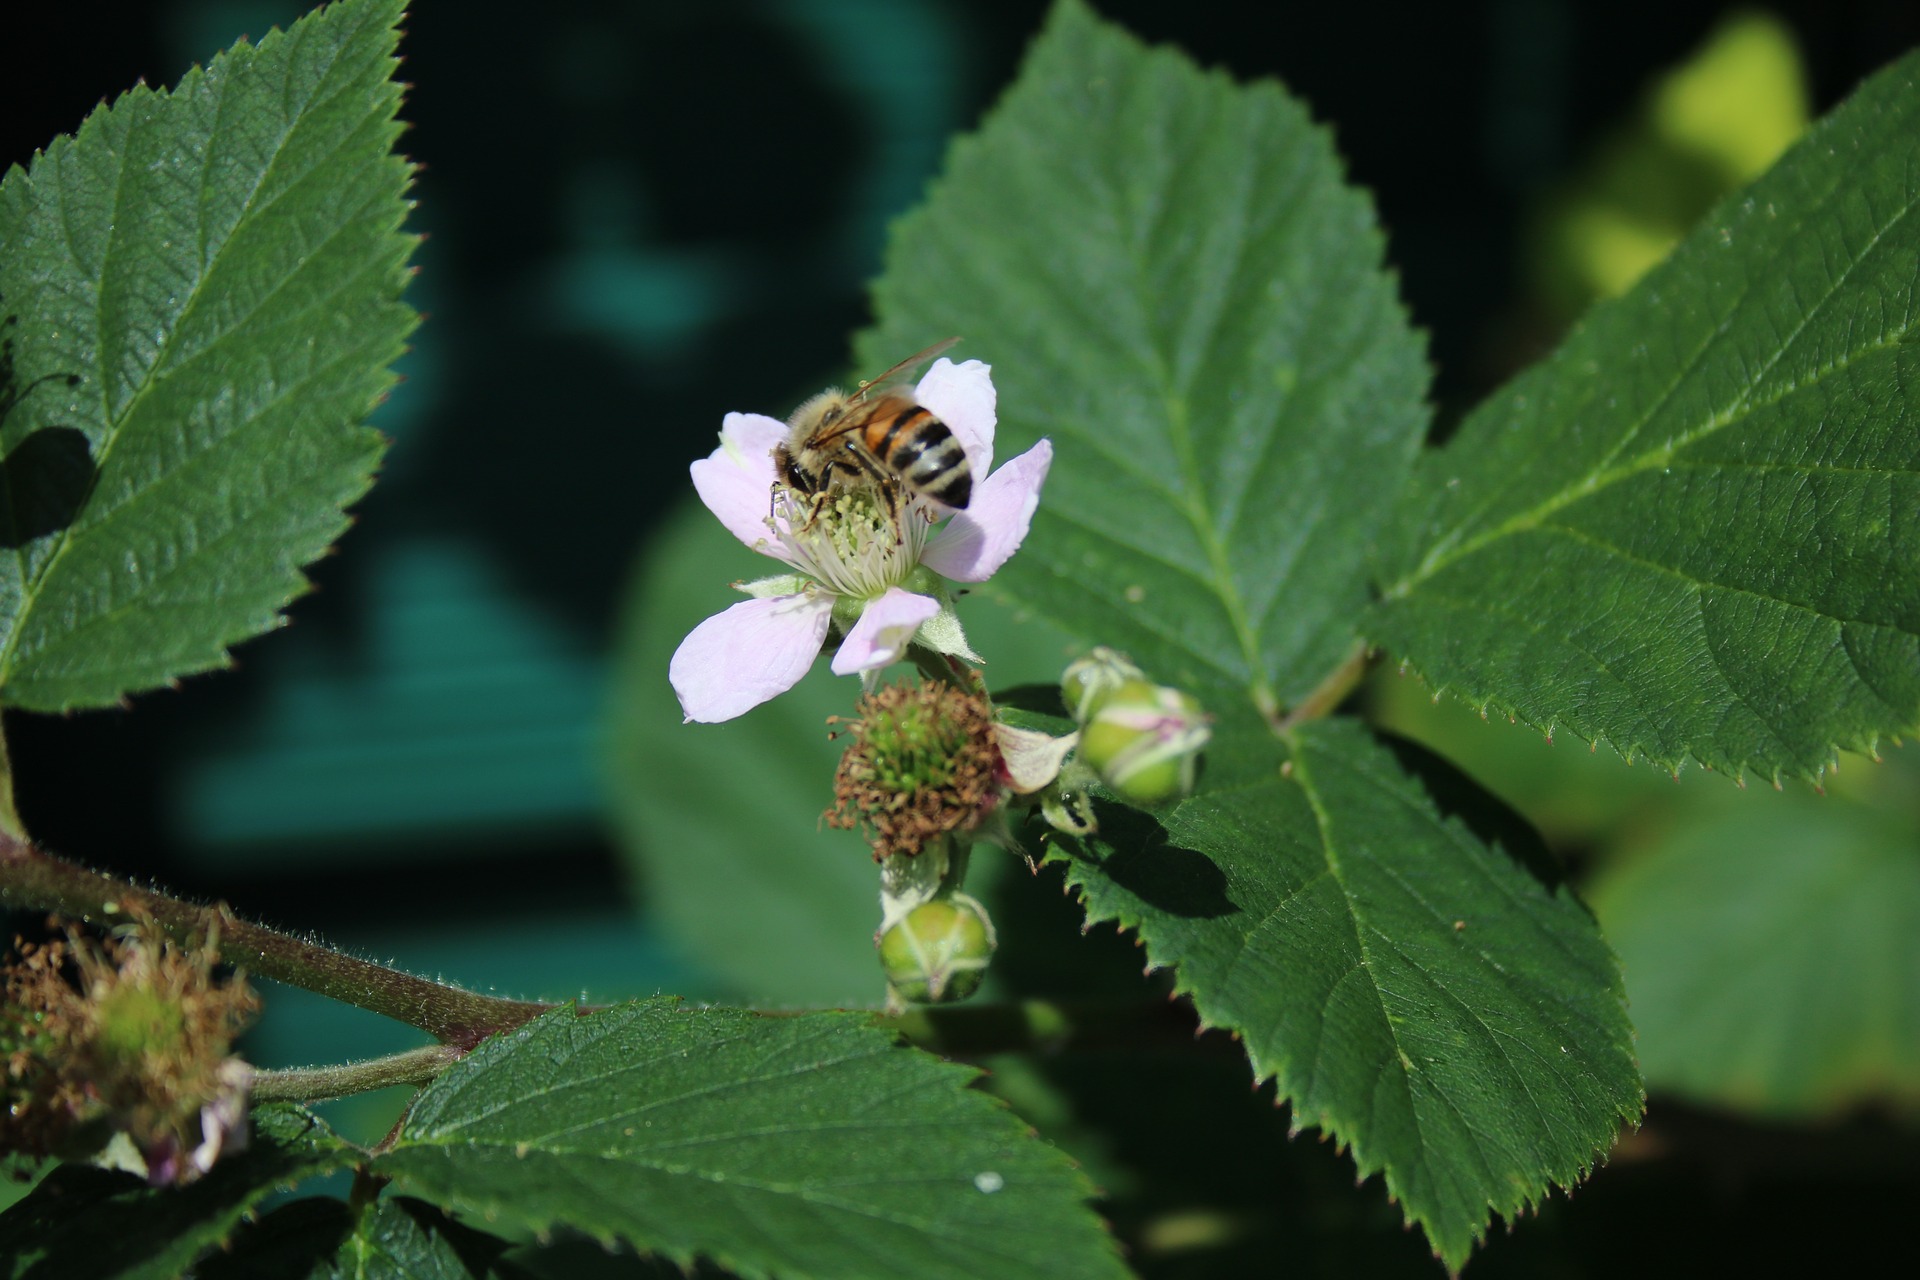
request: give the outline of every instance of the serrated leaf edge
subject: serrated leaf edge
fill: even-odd
[[[1090,902],[1081,863],[1052,840],[1047,841],[1043,861],[1060,863],[1065,871],[1067,886],[1086,913],[1086,927],[1107,922],[1136,934],[1148,958],[1146,973],[1169,969],[1174,975],[1171,997],[1185,997],[1193,1004],[1201,1030],[1220,1030],[1229,1034],[1246,1051],[1255,1087],[1276,1083],[1275,1105],[1293,1108],[1289,1126],[1290,1137],[1315,1128],[1331,1139],[1337,1152],[1350,1153],[1356,1169],[1356,1185],[1381,1174],[1391,1202],[1403,1208],[1409,1226],[1419,1226],[1450,1273],[1456,1275],[1475,1249],[1486,1241],[1494,1215],[1509,1223],[1535,1210],[1556,1188],[1569,1191],[1606,1160],[1607,1148],[1597,1148],[1577,1165],[1547,1172],[1547,1186],[1522,1190],[1516,1200],[1487,1203],[1488,1214],[1467,1229],[1465,1248],[1456,1248],[1455,1232],[1442,1230],[1429,1213],[1408,1210],[1394,1169],[1345,1134],[1342,1125],[1324,1109],[1302,1116],[1296,1101],[1285,1092],[1281,1075],[1287,1064],[1257,1058],[1242,1027],[1231,1017],[1218,1016],[1207,990],[1187,980],[1177,958],[1167,957],[1142,920],[1121,910],[1101,912]],[[1458,818],[1428,812],[1436,825],[1455,840],[1482,843]],[[1627,1026],[1627,995],[1616,958],[1607,946],[1615,970],[1611,993]],[[1616,1113],[1621,1122],[1637,1126],[1644,1111],[1646,1093],[1642,1082],[1635,1105],[1621,1107]],[[1326,844],[1320,806],[1306,787],[1325,850]],[[1277,779],[1288,780],[1298,773],[1298,764],[1290,760]],[[1631,1041],[1610,1046],[1633,1060]],[[1257,781],[1230,790],[1268,785]],[[1183,802],[1182,807],[1205,798],[1204,794]]]
[[[155,89],[141,82],[87,116],[73,135],[62,135],[34,153],[27,166],[11,165],[0,181],[32,183],[41,165],[55,163],[91,133],[97,134],[114,112],[152,101],[168,101],[194,88],[216,71],[234,74],[306,30],[303,24],[343,20],[348,0],[336,0],[284,29],[272,28],[256,46],[243,38],[202,65],[192,65],[171,89]],[[285,549],[282,559],[291,578],[268,619],[238,624],[215,642],[216,651],[201,664],[174,665],[173,674],[159,684],[123,690],[116,703],[123,708],[131,695],[163,686],[177,688],[182,677],[233,667],[232,646],[286,625],[285,608],[313,589],[301,566],[325,556],[354,520],[346,510],[371,489],[385,445],[384,436],[364,426],[352,425],[366,436],[370,455],[365,466],[344,489],[338,517],[317,541]],[[72,543],[76,520],[60,531],[59,540],[31,580],[22,583],[21,604],[0,647],[0,682],[11,664],[42,585],[61,562]],[[109,423],[93,462],[96,483],[134,405],[145,395],[161,362],[156,358],[141,385]],[[369,19],[388,30],[385,59],[395,69],[405,0],[369,0]],[[386,359],[380,382],[360,418],[379,405],[399,379],[390,366],[406,349],[404,336]],[[396,116],[403,92],[390,75],[386,127],[390,145],[405,128]],[[0,683],[0,701],[27,709],[66,712],[102,704],[68,698],[48,707],[11,702]],[[388,232],[399,233],[411,204],[401,192],[403,212],[393,220]],[[403,261],[420,241],[419,235],[406,235]],[[405,160],[409,186],[415,166]],[[93,500],[90,487],[81,509]],[[407,328],[419,324],[416,313]]]

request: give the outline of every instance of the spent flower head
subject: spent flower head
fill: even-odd
[[[244,1141],[248,1069],[229,1054],[233,1041],[259,1008],[241,974],[220,975],[216,944],[210,939],[189,947],[176,944],[151,920],[139,919],[99,941],[68,927],[63,939],[44,944],[16,942],[17,957],[5,967],[4,1006],[0,1006],[0,1050],[5,1056],[5,1108],[0,1110],[0,1147],[37,1155],[82,1155],[100,1149],[117,1133],[129,1138],[150,1183],[184,1185],[208,1171],[223,1150],[237,1149]]]
[[[898,855],[917,856],[932,840],[972,831],[999,805],[1003,772],[991,711],[982,699],[941,681],[887,686],[862,697],[856,705],[857,718],[847,725],[848,744],[835,775],[835,807],[824,815],[828,826],[866,829],[876,860]]]
[[[835,489],[823,503],[782,485],[773,454],[789,435],[788,425],[763,415],[731,413],[724,418],[720,447],[690,468],[695,487],[706,506],[743,544],[782,563],[788,572],[736,586],[751,598],[705,620],[686,637],[671,660],[669,676],[688,721],[718,722],[733,718],[797,684],[836,630],[842,637],[830,664],[835,674],[870,674],[905,656],[911,645],[973,660],[945,584],[985,582],[1014,552],[1025,537],[1053,455],[1046,441],[992,471],[996,400],[988,366],[976,360],[956,365],[944,358],[936,361],[915,388],[915,399],[945,422],[965,451],[974,480],[969,505],[958,513],[916,493],[898,492],[890,503],[875,487]]]

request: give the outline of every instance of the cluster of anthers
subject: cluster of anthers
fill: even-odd
[[[982,700],[950,684],[933,682],[887,686],[861,698],[857,717],[844,727],[850,740],[835,774],[835,807],[823,815],[827,825],[844,829],[865,828],[876,859],[920,855],[932,842],[975,829],[999,803],[1003,769],[990,708]]]

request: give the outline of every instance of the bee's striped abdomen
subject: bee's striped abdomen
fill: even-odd
[[[956,509],[967,507],[971,494],[971,469],[963,447],[947,425],[922,405],[907,403],[894,412],[879,413],[866,425],[864,442],[871,453],[913,491]]]

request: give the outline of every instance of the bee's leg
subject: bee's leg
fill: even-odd
[[[774,492],[783,484],[791,494],[803,495],[808,501],[809,513],[801,527],[803,531],[811,528],[822,512],[830,495],[830,476],[813,476],[796,463],[789,448],[783,443],[775,447],[773,454],[777,475]],[[770,518],[774,499],[770,494]]]
[[[899,483],[890,476],[883,478],[879,489],[887,508],[889,520],[894,530],[896,546],[905,542],[905,534],[901,524],[901,495]]]
[[[775,446],[773,456],[777,479],[769,486],[769,522],[774,518],[778,492],[783,485],[791,490],[804,490],[787,446],[783,443]]]
[[[857,478],[866,478],[885,505],[890,522],[894,528],[897,543],[904,540],[904,533],[901,527],[901,485],[895,475],[866,454],[849,449],[845,469]]]
[[[802,527],[802,531],[810,530],[831,503],[835,489],[833,472],[840,466],[836,463],[831,463],[816,480],[810,477],[802,489],[808,495],[810,508],[808,516]]]

